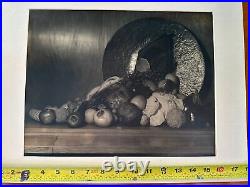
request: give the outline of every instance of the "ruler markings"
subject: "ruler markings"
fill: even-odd
[[[140,170],[132,172],[128,171],[118,172],[113,171],[105,172],[100,169],[96,168],[3,168],[2,173],[2,179],[3,183],[41,182],[85,182],[90,181],[103,182],[116,181],[120,182],[139,181],[172,181],[195,180],[199,181],[213,179],[242,179],[247,180],[248,176],[248,167],[245,163],[241,165],[228,165],[206,166],[175,166],[152,167],[148,168],[145,175],[139,176]]]

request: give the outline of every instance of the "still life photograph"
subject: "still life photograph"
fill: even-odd
[[[111,155],[128,156],[164,156],[168,157],[207,156],[215,156],[215,112],[214,89],[214,59],[213,36],[213,14],[208,12],[170,12],[87,10],[29,10],[29,16],[27,52],[25,106],[24,154],[28,156],[107,156]]]

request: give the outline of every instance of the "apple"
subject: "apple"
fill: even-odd
[[[94,122],[94,115],[95,115],[97,111],[94,109],[90,108],[86,110],[85,113],[85,122],[89,124],[95,123]]]
[[[97,126],[102,127],[107,127],[111,125],[112,123],[113,117],[111,111],[108,109],[101,109],[97,111],[94,116],[94,122]]]
[[[56,115],[54,110],[46,108],[47,109],[42,110],[39,115],[39,117],[40,121],[44,124],[50,124],[54,122],[56,118]]]

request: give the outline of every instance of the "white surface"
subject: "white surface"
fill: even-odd
[[[185,11],[212,12],[214,21],[214,52],[215,75],[216,127],[216,156],[212,157],[154,157],[134,158],[128,157],[118,158],[125,161],[134,160],[150,160],[150,166],[155,165],[179,165],[210,164],[247,163],[247,140],[245,96],[244,60],[243,37],[243,25],[241,3],[172,3],[86,3],[3,3],[3,102],[2,141],[3,163],[4,167],[8,167],[12,166],[16,167],[21,166],[29,167],[34,166],[40,166],[47,167],[51,166],[58,167],[68,166],[72,167],[95,166],[100,166],[104,160],[113,160],[113,158],[98,157],[72,157],[24,157],[24,109],[25,87],[26,65],[28,26],[28,9],[86,9],[131,10],[170,11]]]

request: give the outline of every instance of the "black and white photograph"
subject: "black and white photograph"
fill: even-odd
[[[214,70],[214,56],[213,29],[213,16],[211,12],[126,11],[105,10],[29,10],[25,94],[25,105],[24,156],[31,156],[153,156],[178,157],[215,156],[215,125]]]

